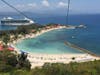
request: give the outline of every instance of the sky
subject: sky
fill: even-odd
[[[42,13],[50,14],[51,13],[57,14],[56,13],[62,14],[66,14],[67,10],[68,2],[68,0],[4,0],[6,1],[21,11],[31,12],[43,14]],[[70,5],[70,13],[73,14],[87,14],[96,13],[100,13],[100,7],[99,9],[100,5],[100,0],[71,0]],[[0,0],[0,12],[14,12],[14,11],[13,9],[9,7]]]

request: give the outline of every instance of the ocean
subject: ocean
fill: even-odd
[[[87,26],[87,28],[85,29],[80,29],[68,30],[64,29],[52,31],[44,34],[34,39],[28,39],[30,40],[22,41],[21,43],[17,44],[17,47],[23,50],[26,48],[27,45],[27,50],[25,51],[29,50],[31,52],[33,52],[28,49],[31,48],[33,50],[35,49],[34,53],[36,50],[40,50],[37,52],[43,52],[40,49],[46,50],[44,51],[47,52],[48,54],[48,52],[52,53],[53,52],[51,51],[55,49],[54,53],[61,53],[59,52],[66,53],[64,52],[73,53],[78,53],[76,52],[80,53],[81,52],[72,49],[72,47],[70,50],[68,46],[67,49],[65,45],[64,46],[64,41],[69,41],[69,42],[78,46],[84,48],[93,52],[99,55],[100,55],[100,28],[99,30],[100,26],[100,14],[89,14],[87,15],[70,15],[69,18],[69,24],[72,25],[78,25],[82,24]],[[31,16],[36,22],[40,24],[57,23],[62,24],[66,24],[66,17],[64,16],[57,16],[39,17],[38,18],[33,16],[33,17]],[[0,30],[14,29],[17,27],[12,27],[0,26]],[[73,40],[72,36],[76,37]],[[20,44],[21,44],[23,43],[23,44],[20,48]],[[45,51],[48,49],[50,49],[49,51]],[[31,43],[29,43],[29,41],[31,42]],[[31,41],[33,40],[33,42],[32,42]],[[69,51],[67,50],[69,49]]]

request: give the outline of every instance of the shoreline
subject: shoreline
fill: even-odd
[[[47,54],[35,53],[25,52],[28,53],[28,58],[31,63],[32,67],[30,68],[33,68],[37,66],[41,66],[45,63],[63,63],[78,62],[85,62],[90,61],[99,60],[100,58],[94,56],[85,52],[84,54],[81,53],[77,54],[79,53],[75,54],[74,53],[72,54],[67,53],[63,54]],[[15,44],[25,39],[32,38],[36,38],[38,36],[50,31],[58,29],[66,28],[67,29],[72,29],[69,27],[64,26],[60,26],[56,28],[52,28],[45,30],[41,30],[41,31],[36,33],[36,34],[31,33],[31,36],[30,34],[26,34],[24,38],[24,36],[19,39],[17,39],[16,41],[12,41],[14,42],[9,44],[16,49],[14,50],[18,52],[16,53],[21,53],[21,51],[15,47]],[[74,58],[75,58],[75,60],[71,59]]]
[[[15,47],[15,44],[22,41],[23,40],[31,38],[35,38],[47,32],[54,30],[63,29],[63,28],[66,29],[75,29],[75,26],[68,26],[70,27],[63,26],[59,26],[55,28],[46,29],[48,30],[43,30],[39,32],[38,31],[35,35],[35,33],[27,34],[26,35],[21,37],[22,38],[18,38],[18,39],[13,41],[13,43],[9,43],[8,45],[10,45],[15,48],[15,51],[20,52],[20,50],[19,49]],[[31,53],[29,52],[28,52],[26,53]],[[38,53],[37,52],[37,54],[38,54]],[[44,54],[45,54],[45,53],[44,52]],[[51,54],[50,53],[50,55],[51,55]]]
[[[38,37],[38,36],[50,31],[60,29],[66,28],[67,29],[71,29],[68,27],[64,26],[60,26],[57,28],[53,28],[45,30],[40,30],[42,31],[35,33],[37,34],[33,33],[27,34],[26,35],[21,37],[20,39],[18,38],[17,40],[13,41],[13,44],[15,44],[21,41],[22,40],[24,40],[30,38],[34,38]],[[74,28],[73,27],[73,29],[74,29]]]

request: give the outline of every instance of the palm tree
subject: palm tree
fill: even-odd
[[[4,35],[2,38],[2,40],[5,44],[6,46],[10,40],[10,35],[6,34],[8,35]]]
[[[18,34],[15,34],[14,37],[15,40],[19,39],[18,38]]]
[[[24,68],[30,70],[31,66],[31,65],[28,59],[27,58],[27,54],[23,52],[22,53],[18,55],[18,61],[17,68]]]

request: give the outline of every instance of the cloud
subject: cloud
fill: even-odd
[[[67,7],[68,5],[68,4],[63,2],[59,2],[58,5],[58,7]]]
[[[45,12],[47,11],[48,12],[53,12],[54,11],[55,12],[57,10],[65,10],[66,6],[67,8],[67,3],[66,3],[62,1],[58,1],[54,3],[51,2],[50,4],[49,0],[42,0],[39,2],[31,2],[33,3],[29,2],[24,4],[16,4],[13,6],[22,11],[27,11],[38,12],[42,12],[40,13]],[[7,8],[5,7],[4,7],[5,9]],[[12,3],[12,5],[13,5],[13,4]],[[0,4],[0,6],[1,6],[1,5]],[[1,9],[1,8],[0,7],[0,9]],[[13,10],[13,9],[12,8],[12,10]]]
[[[38,7],[36,3],[28,3],[26,4],[18,4],[14,6],[16,8],[20,10],[21,11],[33,11],[34,8],[34,12]]]
[[[49,0],[43,0],[42,3],[43,6],[49,7],[50,5],[48,1]]]
[[[35,3],[29,3],[27,4],[19,4],[14,7],[22,8],[31,7],[37,7],[37,4]]]
[[[27,5],[27,6],[32,7],[37,7],[37,4],[35,3],[30,3],[28,4]]]

